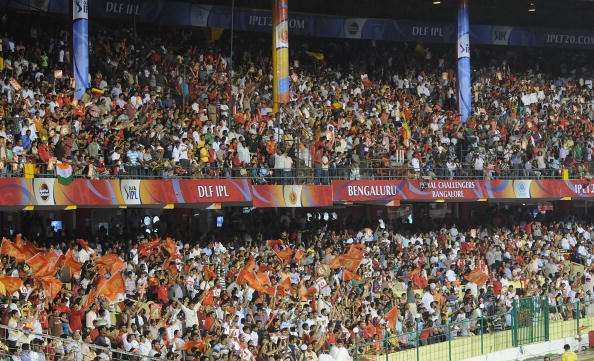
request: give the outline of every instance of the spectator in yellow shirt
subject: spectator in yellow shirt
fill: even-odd
[[[565,350],[561,357],[561,361],[576,361],[578,360],[577,355],[575,352],[571,351],[569,344],[565,344],[564,346],[564,350]]]

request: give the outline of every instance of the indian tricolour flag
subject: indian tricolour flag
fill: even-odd
[[[56,172],[58,177],[58,181],[60,184],[67,185],[71,183],[73,181],[74,177],[72,165],[70,163],[62,162],[57,162],[56,168]]]

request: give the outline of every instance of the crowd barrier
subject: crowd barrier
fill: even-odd
[[[429,360],[458,361],[516,347],[571,337],[575,338],[578,343],[588,338],[588,332],[594,330],[594,301],[563,304],[550,303],[546,300],[525,299],[517,302],[511,310],[479,318],[472,318],[433,327],[430,334],[424,326],[418,324],[412,326],[410,331],[402,333],[388,333],[381,338],[372,340],[359,340],[352,345],[351,352],[355,360],[368,361],[422,361]],[[527,313],[520,303],[534,303],[542,305],[541,311],[533,309]]]

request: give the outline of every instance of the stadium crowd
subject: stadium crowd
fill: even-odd
[[[118,349],[137,356],[213,360],[350,360],[354,353],[389,352],[476,334],[510,328],[512,303],[522,297],[537,296],[548,298],[551,314],[566,319],[593,315],[594,279],[591,272],[593,223],[570,219],[565,221],[505,223],[484,227],[461,228],[451,224],[428,231],[408,231],[379,220],[375,229],[350,229],[343,227],[297,227],[298,221],[292,220],[277,239],[267,240],[257,231],[226,239],[211,237],[185,242],[159,238],[105,237],[97,241],[71,240],[59,243],[27,240],[20,236],[2,241],[0,270],[1,320],[9,328],[3,341],[15,360],[29,360],[32,353],[45,353],[47,359],[88,360],[109,360]],[[578,300],[582,306],[579,317],[574,306]],[[41,338],[42,333],[52,335],[54,339]]]
[[[99,26],[91,30],[91,87],[79,102],[73,100],[71,37],[65,24],[23,21],[19,16],[5,15],[0,23],[2,34],[0,48],[0,168],[4,174],[22,174],[26,163],[35,164],[38,173],[53,173],[56,162],[71,163],[78,175],[87,177],[155,175],[160,176],[251,177],[260,182],[270,181],[271,176],[288,178],[311,173],[315,182],[326,182],[332,176],[355,178],[365,176],[486,177],[559,177],[564,168],[575,178],[590,176],[593,144],[591,126],[594,115],[591,66],[585,53],[560,52],[530,49],[473,48],[473,117],[462,125],[456,111],[456,80],[451,47],[345,41],[292,40],[290,100],[276,117],[271,114],[271,72],[268,37],[238,33],[233,60],[221,41],[207,42],[207,31],[174,31],[113,29]]]

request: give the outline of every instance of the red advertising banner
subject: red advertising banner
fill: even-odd
[[[332,194],[332,186],[320,185],[252,185],[253,206],[259,208],[282,207],[327,207],[333,205]]]
[[[527,199],[544,200],[581,199],[594,198],[594,182],[587,180],[397,180],[365,180],[335,181],[330,185],[253,185],[249,179],[164,179],[158,180],[122,179],[98,180],[76,179],[68,185],[60,184],[56,178],[0,178],[0,206],[6,207],[31,206],[59,207],[63,206],[102,207],[184,204],[252,205],[256,207],[328,207],[336,203],[361,202],[395,204],[399,201],[462,201]]]

